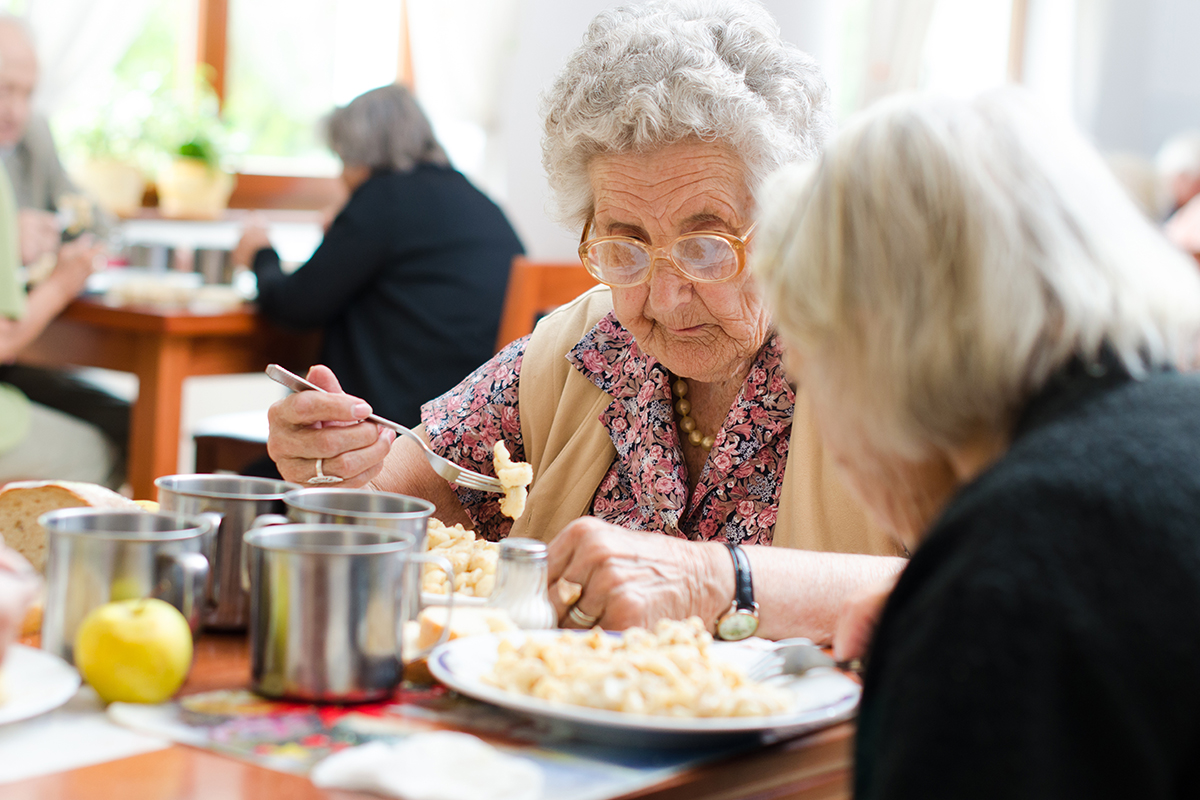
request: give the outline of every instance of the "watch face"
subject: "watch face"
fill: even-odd
[[[717,628],[718,635],[725,641],[736,641],[744,639],[754,634],[758,626],[758,619],[756,615],[750,612],[742,610],[738,610],[725,615],[719,622]]]

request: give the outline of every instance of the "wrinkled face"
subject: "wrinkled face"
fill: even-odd
[[[0,22],[0,146],[11,146],[19,142],[24,135],[28,124],[31,108],[31,97],[37,81],[37,62],[33,49],[20,28],[10,23]]]
[[[751,224],[751,197],[740,161],[724,144],[690,142],[671,145],[650,153],[597,156],[588,167],[595,205],[592,236],[630,236],[655,247],[668,247],[681,234],[698,231],[717,231],[743,236]],[[652,267],[650,280],[638,286],[611,289],[617,319],[634,335],[640,347],[679,376],[706,382],[741,381],[769,332],[769,317],[747,269],[726,283],[695,283],[679,272],[664,255]]]

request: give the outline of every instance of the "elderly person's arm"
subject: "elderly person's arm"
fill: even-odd
[[[578,602],[581,613],[599,618],[597,623],[608,630],[650,625],[659,619],[698,616],[710,627],[730,608],[734,597],[734,569],[728,547],[718,542],[693,542],[660,534],[627,531],[589,517],[573,522],[550,543],[549,576],[552,586],[560,579],[584,587]],[[744,547],[750,561],[755,599],[759,606],[759,636],[775,639],[802,635],[822,643],[830,642],[842,605],[854,594],[897,574],[905,565],[905,559],[836,553],[825,553],[758,546]],[[561,618],[565,617],[573,597],[557,590],[550,593]]]
[[[82,291],[93,268],[93,262],[102,249],[93,244],[89,236],[62,246],[59,251],[57,265],[49,277],[33,289],[28,295],[23,316],[18,319],[10,319],[0,315],[0,362],[11,359],[38,336],[53,319]]]

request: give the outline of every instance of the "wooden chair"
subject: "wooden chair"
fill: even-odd
[[[268,429],[266,409],[246,412],[237,412],[209,417],[199,423],[193,434],[195,449],[195,472],[203,474],[223,472],[241,473],[245,468],[268,455],[266,444]]]
[[[502,312],[496,346],[496,352],[513,341],[531,332],[538,319],[555,308],[575,298],[598,283],[578,261],[566,263],[533,262],[522,256],[516,256],[513,262]]]

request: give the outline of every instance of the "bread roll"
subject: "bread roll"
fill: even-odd
[[[479,634],[497,633],[517,630],[517,627],[504,609],[456,606],[451,617],[452,623],[448,640]],[[446,608],[442,606],[431,606],[421,611],[416,622],[406,622],[404,628],[404,645],[406,653],[412,653],[435,644],[446,624]],[[404,675],[405,679],[415,683],[431,683],[435,680],[429,671],[425,658],[406,662]]]
[[[29,481],[8,483],[0,492],[0,536],[6,544],[21,553],[40,573],[44,573],[47,548],[45,530],[36,520],[45,512],[62,508],[85,507],[142,510],[139,505],[119,494],[99,485],[79,482],[61,481]]]

